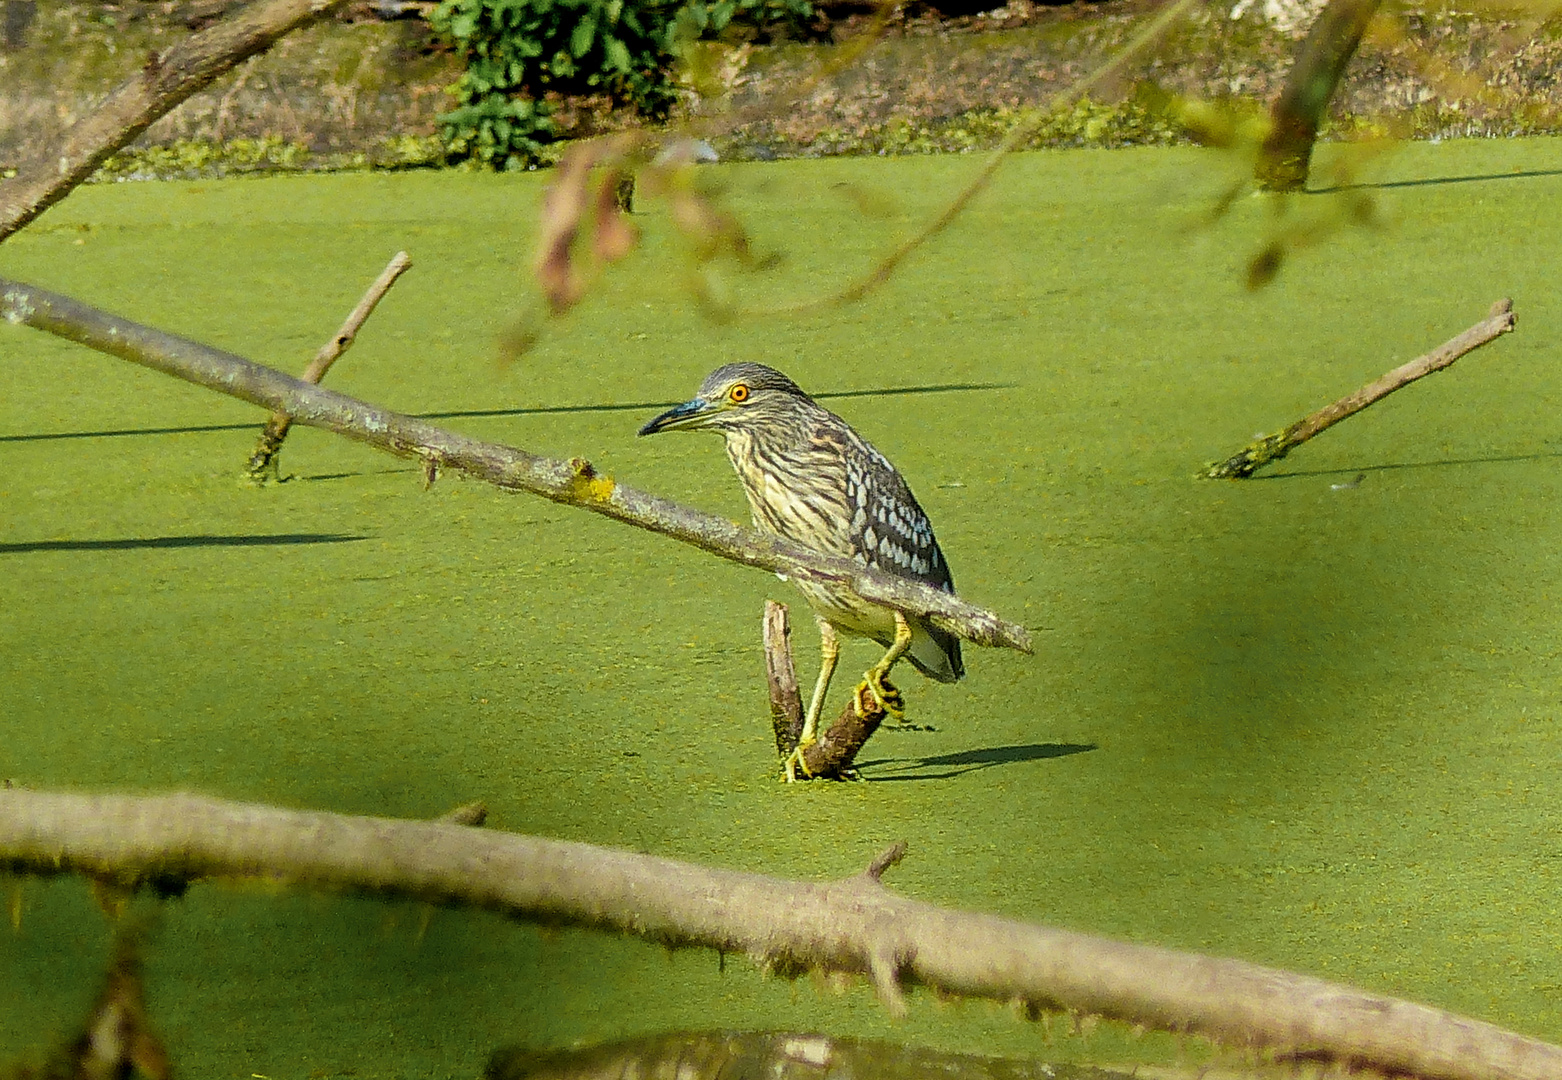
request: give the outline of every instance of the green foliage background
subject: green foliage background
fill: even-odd
[[[559,133],[543,96],[551,90],[568,95],[604,94],[653,120],[665,119],[677,98],[670,73],[682,42],[725,31],[737,20],[758,28],[781,22],[798,24],[812,16],[810,0],[545,0],[443,0],[430,16],[434,28],[458,45],[467,67],[451,91],[459,107],[439,117],[440,128],[453,159],[473,159],[492,167],[512,168],[534,162],[544,144]]]

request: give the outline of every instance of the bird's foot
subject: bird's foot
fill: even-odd
[[[814,777],[807,765],[804,755],[805,750],[816,743],[817,739],[811,737],[801,741],[785,761],[785,779],[788,784],[798,782],[800,770],[803,779],[813,779]]]
[[[904,722],[904,702],[900,691],[889,682],[886,675],[870,669],[855,689],[855,708],[858,716],[866,718],[870,711],[877,711],[899,722]]]

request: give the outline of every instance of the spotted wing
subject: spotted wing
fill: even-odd
[[[849,531],[851,550],[858,560],[883,571],[929,584],[948,592],[954,592],[952,578],[927,517],[899,472],[874,447],[861,440],[861,453],[847,455],[846,494],[851,515]]]
[[[846,496],[851,513],[849,536],[853,556],[870,567],[928,584],[953,594],[953,579],[928,519],[901,474],[876,448],[857,437],[860,453],[847,453]],[[959,638],[928,623],[916,619],[913,644],[908,656],[925,675],[944,681],[954,681],[964,675]]]

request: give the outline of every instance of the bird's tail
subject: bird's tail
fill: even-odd
[[[955,682],[964,676],[964,671],[960,640],[957,636],[921,620],[912,620],[913,639],[906,656],[921,673],[940,682]]]

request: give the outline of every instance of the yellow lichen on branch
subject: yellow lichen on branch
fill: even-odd
[[[616,488],[616,482],[609,476],[597,473],[591,462],[581,458],[574,458],[569,462],[572,470],[571,486],[576,498],[582,502],[606,503],[610,500]]]

